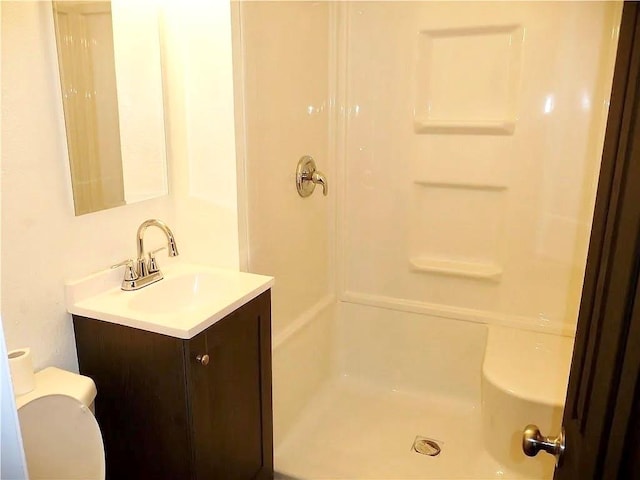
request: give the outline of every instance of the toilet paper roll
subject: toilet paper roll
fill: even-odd
[[[35,386],[35,379],[30,349],[28,348],[22,348],[8,352],[8,356],[11,376],[13,384],[14,392],[16,396],[25,394],[33,390]]]

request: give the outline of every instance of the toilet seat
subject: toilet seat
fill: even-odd
[[[105,462],[103,442],[96,419],[89,409],[77,399],[66,395],[53,394],[43,396],[26,403],[18,411],[28,471],[30,479],[65,480],[81,479],[105,480]]]

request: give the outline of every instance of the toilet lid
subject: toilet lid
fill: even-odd
[[[105,480],[105,471],[104,446],[97,421],[91,411],[74,397],[56,394],[43,396],[24,405],[18,411],[28,470],[30,479],[65,480],[78,479]]]

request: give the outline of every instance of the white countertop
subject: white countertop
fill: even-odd
[[[164,279],[138,290],[127,292],[120,289],[123,274],[122,269],[103,271],[65,284],[66,307],[69,313],[179,338],[190,339],[270,288],[274,282],[273,277],[192,264],[175,263],[162,268]]]

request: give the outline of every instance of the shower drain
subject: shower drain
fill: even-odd
[[[444,443],[436,440],[420,436],[416,436],[416,437],[413,443],[412,450],[417,453],[424,455],[435,457],[441,453],[440,443]]]

